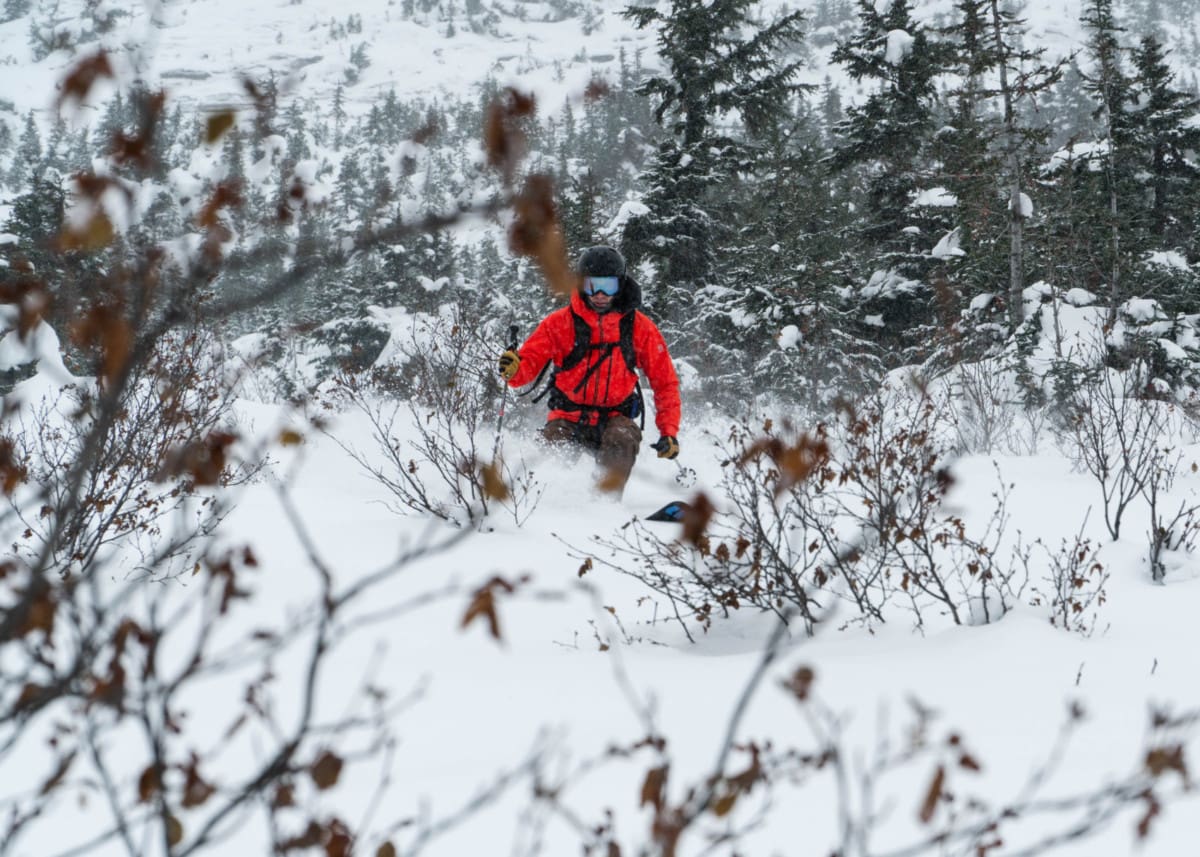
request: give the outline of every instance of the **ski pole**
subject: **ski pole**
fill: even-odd
[[[496,434],[493,450],[492,461],[494,466],[497,460],[501,441],[503,424],[508,400],[509,386],[505,378],[503,382],[502,396],[498,416]],[[508,335],[509,343],[506,350],[516,351],[518,344],[518,326],[512,323],[508,329]]]

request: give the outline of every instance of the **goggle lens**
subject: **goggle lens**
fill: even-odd
[[[586,276],[584,280],[583,290],[585,294],[590,296],[600,293],[610,296],[614,296],[619,292],[620,277],[610,276],[599,277],[591,276]]]

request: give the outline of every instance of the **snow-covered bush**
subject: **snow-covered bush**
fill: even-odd
[[[541,494],[541,486],[523,462],[508,463],[498,453],[498,423],[503,389],[493,366],[497,350],[489,329],[468,306],[451,306],[439,315],[400,316],[380,362],[365,372],[339,374],[332,387],[330,402],[347,404],[367,418],[376,447],[370,453],[342,444],[355,461],[395,498],[397,512],[414,511],[464,525],[480,526],[496,508],[507,508],[519,524],[533,511]]]
[[[1106,602],[1105,586],[1111,573],[1098,560],[1098,546],[1082,535],[1085,524],[1071,540],[1063,538],[1058,549],[1053,550],[1041,540],[1037,542],[1046,562],[1042,583],[1046,589],[1034,584],[1030,604],[1035,607],[1049,607],[1050,621],[1054,626],[1089,636],[1097,627],[1099,609]]]
[[[1162,437],[1170,424],[1172,405],[1142,396],[1144,386],[1135,373],[1103,369],[1090,381],[1079,387],[1072,397],[1067,414],[1068,429],[1064,436],[1066,450],[1078,469],[1092,474],[1101,490],[1106,528],[1114,541],[1119,539],[1124,515],[1131,503],[1142,494],[1153,473],[1163,465]]]
[[[16,396],[39,395],[5,427],[2,436],[24,464],[28,489],[8,496],[12,520],[23,531],[11,540],[17,554],[31,559],[48,550],[54,566],[66,575],[88,577],[97,565],[115,561],[159,577],[181,571],[196,551],[199,539],[214,529],[228,510],[207,487],[227,488],[252,476],[258,468],[237,466],[227,452],[236,439],[231,394],[225,386],[208,337],[195,332],[165,338],[151,361],[137,371],[111,418],[98,412],[99,392],[93,379],[81,378],[64,387],[19,387]],[[50,519],[43,510],[62,507],[72,509],[70,517]],[[69,505],[67,497],[79,492],[84,502]],[[86,468],[75,467],[80,459],[89,462]]]
[[[687,545],[664,541],[637,524],[604,546],[633,563],[611,562],[669,600],[678,615],[707,629],[715,618],[745,607],[792,613],[811,631],[837,601],[852,608],[850,623],[873,625],[890,621],[911,621],[919,628],[946,620],[955,625],[997,621],[1020,600],[1027,570],[1019,549],[1007,561],[1001,551],[1008,521],[1006,488],[1001,484],[990,519],[975,533],[942,503],[951,487],[952,429],[929,397],[890,390],[806,433],[791,425],[735,425],[721,446],[725,469],[720,500],[701,507],[685,525]]]

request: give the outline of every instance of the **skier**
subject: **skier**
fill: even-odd
[[[608,471],[602,486],[620,496],[632,469],[643,434],[637,418],[645,419],[637,369],[643,370],[653,391],[659,440],[652,445],[660,458],[673,459],[680,453],[677,437],[680,414],[680,397],[676,372],[663,337],[654,322],[637,309],[641,302],[641,288],[626,272],[625,260],[615,248],[601,245],[585,249],[578,260],[579,288],[571,295],[570,304],[548,315],[518,350],[506,350],[499,358],[499,371],[513,388],[538,380],[552,362],[555,368],[549,389],[549,414],[542,435],[554,445],[581,445],[594,450],[597,462]]]

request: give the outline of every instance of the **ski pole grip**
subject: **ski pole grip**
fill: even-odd
[[[518,345],[518,326],[514,324],[509,326],[508,333],[509,344],[508,349],[515,351]]]

